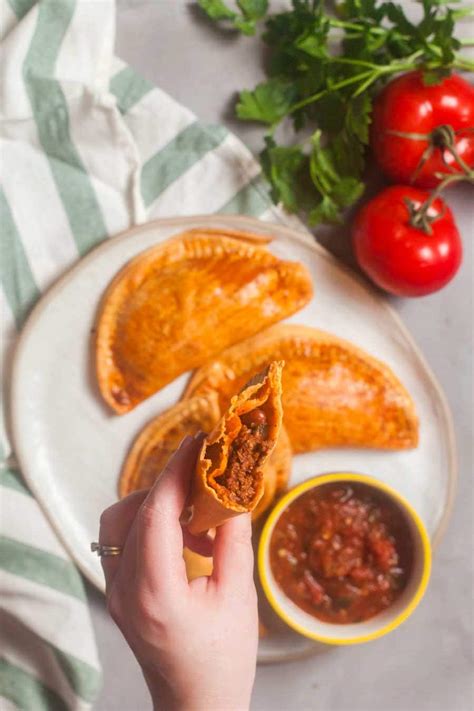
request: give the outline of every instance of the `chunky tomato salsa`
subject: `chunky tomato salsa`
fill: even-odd
[[[369,619],[392,604],[406,586],[412,565],[413,556],[412,541],[407,522],[402,512],[388,496],[359,483],[332,483],[317,487],[299,497],[288,506],[275,525],[270,544],[270,562],[274,577],[287,596],[302,609],[325,622],[340,624],[356,623]]]

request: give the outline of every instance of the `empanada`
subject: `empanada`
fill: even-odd
[[[152,487],[157,477],[163,469],[171,455],[175,452],[183,438],[187,435],[195,435],[199,430],[207,433],[212,431],[220,417],[217,394],[211,392],[178,403],[152,420],[140,433],[133,443],[122,468],[119,483],[119,496],[123,497],[138,489],[147,489]]]
[[[130,261],[114,278],[105,293],[98,316],[96,332],[96,369],[100,392],[107,403],[119,414],[127,412],[184,372],[200,366],[229,346],[246,338],[302,308],[312,296],[311,278],[306,268],[300,263],[281,260],[260,244],[252,243],[253,235],[246,243],[242,233],[230,236],[212,230],[187,232],[147,250]]]
[[[192,376],[185,393],[185,398],[211,390],[219,394],[221,409],[226,406],[232,394],[242,386],[251,374],[275,359],[284,359],[283,390],[284,425],[295,453],[336,446],[351,446],[390,449],[414,448],[418,442],[418,423],[413,400],[389,367],[350,343],[331,334],[308,327],[290,324],[279,324],[246,341],[232,347],[201,368]]]
[[[265,370],[252,378],[238,395],[232,397],[229,407],[215,428],[203,443],[197,462],[189,499],[190,516],[187,523],[191,533],[198,534],[220,525],[233,516],[254,510],[262,497],[264,490],[264,465],[274,448],[279,434],[282,417],[281,400],[281,374],[283,362],[272,362]]]
[[[211,432],[219,419],[218,397],[216,393],[211,392],[205,395],[181,401],[152,420],[139,434],[133,443],[124,463],[119,481],[119,495],[121,499],[136,490],[151,488],[172,454],[186,435],[193,435],[200,431]],[[270,507],[276,494],[285,489],[291,472],[291,448],[288,436],[282,426],[275,448],[263,466],[264,492],[257,506],[252,513],[252,520],[256,520]]]

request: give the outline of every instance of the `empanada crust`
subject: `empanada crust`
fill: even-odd
[[[281,260],[259,243],[261,236],[248,235],[247,242],[240,232],[231,236],[211,230],[199,230],[184,233],[143,252],[128,263],[115,277],[105,292],[99,312],[96,328],[96,373],[101,394],[113,410],[120,414],[126,413],[184,372],[200,366],[231,345],[245,339],[302,308],[312,297],[311,277],[305,266],[299,263]]]
[[[284,424],[294,452],[302,452],[331,447],[346,446],[388,449],[403,449],[415,447],[418,442],[418,420],[411,396],[388,366],[347,341],[328,333],[304,326],[289,324],[278,324],[255,336],[226,350],[216,359],[196,371],[186,388],[185,398],[212,390],[218,393],[221,409],[225,407],[232,393],[239,389],[251,373],[263,367],[273,359],[282,359],[286,362],[282,378],[283,394]]]

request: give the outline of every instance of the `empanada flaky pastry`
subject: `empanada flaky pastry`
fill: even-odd
[[[312,296],[312,286],[308,271],[302,264],[280,260],[261,244],[245,241],[242,234],[229,236],[201,230],[185,233],[147,250],[132,260],[115,276],[104,295],[97,321],[96,338],[96,369],[100,392],[107,403],[118,413],[127,412],[185,371],[198,367],[229,346],[250,336],[302,308]]]
[[[190,533],[198,534],[220,525],[233,516],[255,510],[264,492],[264,480],[263,467],[274,448],[279,434],[282,418],[281,395],[281,374],[283,363],[274,361],[263,371],[251,379],[240,393],[232,398],[229,407],[215,428],[205,440],[198,456],[189,499],[190,516],[187,522]]]
[[[200,431],[211,433],[220,418],[217,393],[211,392],[207,394],[179,402],[165,412],[161,413],[145,426],[134,441],[123,465],[119,483],[119,494],[121,498],[137,490],[151,488],[172,454],[186,435],[193,435]],[[285,489],[291,472],[291,447],[285,429],[281,427],[276,446],[263,466],[264,492],[257,506],[251,514],[254,521],[263,514],[272,503],[275,495]]]
[[[288,324],[279,324],[221,353],[218,359],[205,365],[193,375],[185,392],[185,397],[202,394],[209,389],[218,392],[221,410],[229,400],[230,394],[238,390],[251,374],[276,358],[284,359],[283,390],[284,425],[288,433],[293,451],[300,452],[335,446],[354,446],[389,449],[401,449],[415,447],[418,441],[418,423],[412,398],[389,367],[348,342],[328,333],[303,326]]]

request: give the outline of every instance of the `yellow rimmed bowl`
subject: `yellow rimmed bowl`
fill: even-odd
[[[276,613],[293,629],[303,635],[322,643],[337,645],[358,644],[379,638],[395,629],[411,615],[423,596],[429,580],[431,567],[431,550],[430,541],[423,522],[415,510],[396,490],[371,476],[351,473],[334,473],[314,477],[296,486],[280,499],[270,514],[264,526],[259,544],[258,557],[258,565],[261,582],[266,596]],[[288,598],[275,579],[271,568],[269,552],[272,535],[275,526],[284,510],[302,494],[326,484],[347,482],[360,483],[379,492],[383,492],[403,513],[407,522],[412,540],[414,557],[410,577],[404,590],[391,606],[368,620],[352,624],[337,624],[324,622],[304,611]]]

